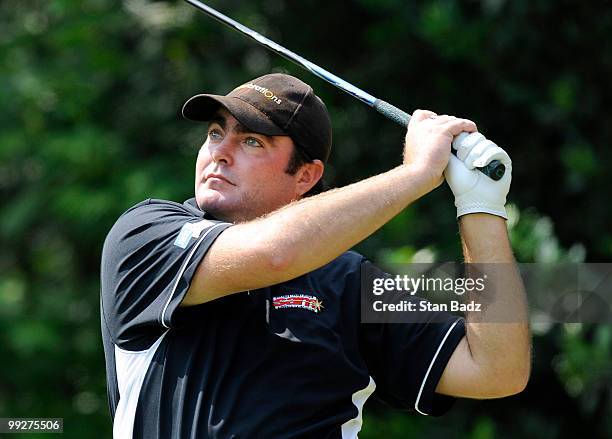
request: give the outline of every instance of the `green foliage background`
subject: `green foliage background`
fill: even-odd
[[[181,1],[111,0],[2,0],[0,8],[0,417],[65,417],[65,437],[110,438],[98,312],[100,251],[105,234],[124,209],[149,196],[181,201],[192,196],[195,155],[204,135],[204,126],[181,121],[177,111],[186,98],[201,91],[225,93],[246,80],[271,71],[290,72],[310,83],[329,106],[334,126],[334,149],[326,177],[336,187],[399,165],[404,131],[347,95],[199,13]],[[513,175],[511,236],[519,261],[611,261],[612,253],[610,178],[608,172],[612,163],[612,87],[612,9],[609,2],[552,1],[362,0],[340,1],[306,0],[210,0],[210,4],[371,93],[405,109],[426,108],[473,118],[484,133],[509,151],[515,164]],[[609,325],[556,325],[536,330],[533,377],[527,391],[515,397],[492,401],[459,401],[451,414],[437,420],[390,411],[372,401],[367,403],[363,439],[416,437],[487,438],[537,438],[612,437],[612,331]],[[411,260],[424,256],[444,261],[461,257],[450,191],[444,186],[420,201],[358,247],[374,260]]]

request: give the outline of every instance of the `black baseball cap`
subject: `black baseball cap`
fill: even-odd
[[[326,163],[331,150],[332,136],[331,121],[326,106],[309,85],[290,75],[276,73],[262,76],[237,87],[225,96],[210,94],[198,94],[187,100],[182,108],[182,115],[187,119],[195,121],[209,121],[221,104],[243,125],[253,132],[269,136],[287,135],[291,137],[294,142],[309,159],[319,159]]]

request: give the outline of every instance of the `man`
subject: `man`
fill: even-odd
[[[510,163],[505,152],[476,134],[459,143],[459,159],[450,156],[451,140],[462,132],[476,132],[476,125],[468,120],[416,110],[407,131],[403,165],[352,185],[316,194],[331,147],[331,123],[324,104],[305,83],[289,75],[269,74],[240,86],[226,96],[196,95],[185,103],[182,114],[188,119],[209,122],[208,135],[198,154],[195,176],[195,198],[182,203],[148,199],[125,212],[109,232],[103,249],[101,297],[102,329],[106,359],[109,399],[116,438],[356,438],[361,426],[363,404],[372,393],[392,406],[437,415],[446,411],[454,397],[492,398],[515,394],[525,387],[529,374],[529,333],[525,323],[504,324],[486,323],[486,315],[469,322],[445,313],[421,312],[417,324],[360,324],[360,274],[387,276],[362,256],[348,251],[417,199],[442,184],[444,168],[455,194],[466,261],[514,263],[505,228],[505,198],[510,182]],[[514,274],[497,285],[491,309],[513,308],[526,311],[520,279]],[[506,162],[508,173],[496,183],[472,169],[496,158]]]

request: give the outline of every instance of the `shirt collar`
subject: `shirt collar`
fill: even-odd
[[[205,218],[203,219],[217,220],[217,218],[216,218],[209,213],[201,210],[197,203],[195,197],[194,197],[184,201],[183,205],[191,212],[200,217]]]

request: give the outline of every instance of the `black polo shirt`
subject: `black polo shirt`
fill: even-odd
[[[126,211],[113,226],[104,244],[101,272],[101,317],[109,402],[116,438],[176,439],[201,438],[356,438],[361,427],[363,404],[372,394],[394,407],[435,415],[445,412],[454,399],[433,393],[447,362],[465,332],[462,318],[444,314],[444,323],[430,323],[439,313],[421,313],[422,323],[404,324],[360,324],[360,277],[363,269],[380,276],[386,275],[358,253],[347,252],[325,266],[290,281],[254,291],[237,293],[194,307],[179,307],[198,265],[218,235],[232,225],[207,218],[192,199],[182,204],[163,200],[147,200]]]

